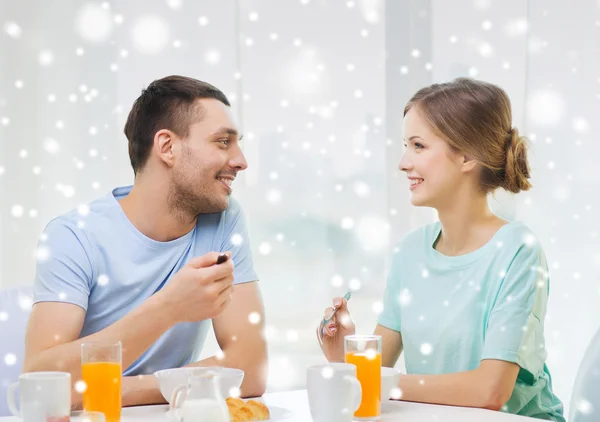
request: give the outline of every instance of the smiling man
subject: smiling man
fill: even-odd
[[[239,134],[226,96],[212,85],[192,78],[169,76],[151,83],[134,103],[125,126],[130,158],[135,177],[133,186],[116,188],[106,196],[51,221],[46,228],[40,244],[49,250],[49,258],[37,263],[34,304],[30,318],[26,341],[25,371],[61,370],[70,372],[74,383],[81,378],[81,343],[88,341],[122,342],[123,406],[164,402],[156,381],[150,374],[157,370],[188,365],[200,366],[219,365],[243,369],[245,374],[241,390],[243,396],[262,396],[266,383],[267,347],[262,333],[264,313],[241,208],[230,196],[236,175],[248,166],[239,144]],[[223,354],[197,361],[211,321]],[[217,264],[219,254],[225,254],[230,259]],[[73,399],[78,403],[82,397],[74,393]]]

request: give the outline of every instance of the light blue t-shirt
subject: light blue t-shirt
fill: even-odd
[[[167,242],[155,241],[142,234],[128,219],[117,201],[129,194],[130,186],[116,189],[106,196],[57,218],[47,225],[38,246],[38,258],[34,288],[34,303],[51,301],[73,303],[87,311],[80,338],[102,330],[120,319],[166,285],[169,281],[190,259],[214,251],[232,251],[235,284],[256,281],[257,276],[254,270],[244,218],[239,203],[231,199],[227,210],[220,213],[200,215],[193,230],[181,237]],[[197,360],[210,325],[209,319],[199,322],[177,324],[167,331],[128,368],[124,371],[124,375],[150,374],[157,370],[184,366]]]
[[[512,222],[500,228],[490,241],[478,250],[464,255],[452,257],[439,253],[433,246],[441,231],[441,226],[438,222],[417,229],[403,238],[395,249],[384,298],[384,309],[378,320],[379,324],[402,334],[407,373],[413,374],[442,374],[475,370],[483,359],[494,359],[517,363],[521,368],[511,398],[503,408],[505,412],[564,422],[562,403],[552,392],[551,378],[545,363],[544,321],[549,291],[549,278],[546,260],[538,240],[523,223]]]

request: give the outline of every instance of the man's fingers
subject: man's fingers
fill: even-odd
[[[234,266],[233,261],[229,260],[219,265],[214,265],[207,268],[200,268],[197,270],[203,272],[203,276],[206,282],[216,282],[222,279],[233,275]]]
[[[216,278],[219,279],[227,275],[232,274],[233,274],[234,268],[234,264],[232,260],[228,259],[227,261],[214,267],[216,270]]]
[[[233,285],[229,283],[228,283],[226,284],[225,284],[223,289],[221,291],[220,289],[219,296],[222,297],[227,296],[231,296],[231,295],[233,291]]]
[[[195,268],[205,268],[210,267],[216,265],[219,260],[222,260],[219,255],[225,255],[228,259],[224,262],[217,265],[220,266],[226,263],[231,261],[232,254],[230,250],[225,252],[210,252],[204,255],[192,258],[186,264],[190,265]]]
[[[221,301],[219,306],[222,308],[226,307],[228,305],[232,298],[232,292],[233,288],[234,287],[230,286],[228,288],[221,292],[220,297],[220,301]]]
[[[218,252],[209,252],[207,254],[190,259],[187,264],[195,268],[204,268],[209,267],[215,264],[217,260],[220,253]]]
[[[234,279],[233,276],[228,276],[214,282],[213,286],[218,290],[219,294],[223,294],[227,289],[233,289],[233,283]]]

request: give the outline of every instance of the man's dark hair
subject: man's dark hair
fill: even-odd
[[[169,129],[182,138],[188,136],[190,125],[202,117],[202,109],[197,103],[197,99],[216,99],[230,107],[230,103],[223,92],[208,83],[192,78],[174,75],[153,81],[141,94],[134,103],[125,125],[124,132],[128,140],[130,160],[135,174],[143,168],[150,154],[156,132],[163,129]]]

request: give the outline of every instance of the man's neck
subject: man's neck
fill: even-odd
[[[168,193],[169,185],[167,181],[151,181],[137,176],[130,194],[118,201],[122,210],[131,223],[144,235],[154,240],[164,242],[173,240],[183,236],[192,230],[196,223],[196,216],[189,216],[176,212],[168,200]]]

